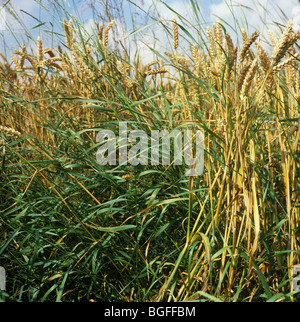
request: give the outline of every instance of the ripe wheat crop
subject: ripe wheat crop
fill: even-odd
[[[237,43],[234,36],[220,22],[208,26],[201,42],[190,41],[188,49],[182,50],[180,21],[178,17],[171,19],[169,33],[172,37],[173,52],[160,52],[155,61],[144,64],[141,56],[130,56],[126,49],[122,52],[109,48],[114,21],[101,25],[87,41],[83,39],[75,21],[63,21],[64,43],[52,48],[44,48],[42,37],[37,38],[37,54],[31,54],[25,45],[11,53],[11,60],[0,53],[0,132],[1,172],[0,239],[4,246],[0,251],[1,262],[8,267],[16,282],[8,281],[7,300],[56,300],[189,301],[193,300],[250,301],[296,301],[298,295],[292,289],[292,267],[300,262],[299,188],[300,86],[300,68],[297,42],[300,37],[300,31],[294,31],[290,20],[278,39],[271,33],[272,52],[268,53],[261,42],[259,30],[249,35],[241,29],[242,44]],[[205,172],[199,177],[187,179],[181,166],[100,167],[95,158],[97,130],[104,127],[116,130],[116,123],[127,120],[132,128],[146,131],[179,128],[203,129],[205,136]],[[65,276],[70,274],[62,292],[54,293]]]

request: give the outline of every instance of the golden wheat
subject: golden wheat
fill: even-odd
[[[52,58],[56,56],[55,55],[52,49],[48,48],[44,48],[46,49],[43,49],[43,56],[47,54]]]
[[[146,71],[146,75],[150,75],[161,74],[170,72],[166,69],[167,68],[161,67],[159,68],[158,68],[151,70]]]
[[[274,35],[272,31],[272,30],[269,29],[268,32],[270,39],[272,43],[273,47],[275,47],[277,43],[277,40]]]
[[[246,64],[248,65],[242,66],[244,67],[240,70],[237,86],[238,91],[240,92],[241,89],[244,82],[246,76],[250,68],[251,64],[251,63]]]
[[[71,49],[72,45],[73,47],[74,40],[73,35],[72,20],[70,19],[68,23],[67,23],[65,19],[63,19],[63,26],[65,35],[65,39],[67,47]]]
[[[257,64],[258,62],[257,57],[251,64],[251,65],[244,80],[241,90],[241,96],[243,97],[247,94],[249,94],[248,91],[250,87],[251,83],[251,82],[253,79],[257,68]]]
[[[245,59],[246,59],[248,51],[251,46],[255,41],[258,37],[259,35],[259,31],[255,31],[245,42],[244,40],[243,46],[239,54],[239,60],[241,64]]]
[[[287,59],[281,63],[275,66],[272,71],[273,71],[274,74],[285,68],[289,66],[298,59],[299,53],[296,53],[295,55]]]
[[[43,59],[43,50],[42,46],[43,48],[41,37],[40,39],[40,35],[37,39],[37,57],[38,65]]]
[[[5,133],[9,135],[18,137],[21,136],[21,133],[13,128],[0,125],[0,132]]]
[[[276,65],[284,56],[286,52],[289,48],[291,45],[291,38],[293,25],[293,21],[291,19],[288,23],[284,32],[275,46],[271,57],[273,61],[273,65]]]
[[[271,61],[267,53],[263,47],[258,43],[257,42],[258,54],[258,55],[260,59],[261,65],[265,75],[267,75],[270,69],[271,65]]]
[[[178,47],[178,27],[176,21],[176,19],[174,18],[172,18],[173,26],[173,46],[176,51]]]
[[[104,24],[102,23],[99,28],[97,36],[98,37],[98,41],[101,43],[103,39],[103,36]]]
[[[113,19],[107,26],[104,31],[104,47],[107,47],[108,43],[108,35],[109,31],[112,27],[115,22]]]

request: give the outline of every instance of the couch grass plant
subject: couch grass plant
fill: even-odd
[[[292,21],[288,21],[278,36],[271,33],[272,49],[266,49],[259,31],[249,34],[238,25],[230,26],[222,22],[204,23],[196,2],[192,1],[194,14],[198,19],[198,29],[175,11],[171,21],[157,21],[166,31],[171,51],[161,52],[150,48],[156,60],[143,64],[143,57],[128,50],[111,46],[115,21],[103,22],[89,36],[80,21],[61,10],[65,18],[60,21],[64,37],[54,37],[53,48],[44,47],[42,34],[36,40],[36,51],[32,52],[28,46],[22,45],[7,56],[0,54],[0,263],[7,270],[7,290],[0,292],[0,299],[4,301],[122,301],[126,302],[151,301],[291,302],[299,300],[299,293],[292,288],[293,266],[300,263],[299,187],[300,89],[299,40],[300,32],[293,30]],[[100,129],[109,129],[118,133],[119,121],[126,121],[131,130],[142,130],[149,134],[153,130],[191,129],[205,131],[205,172],[199,177],[186,177],[184,165],[102,166],[97,163],[96,154],[99,145],[95,138]],[[133,36],[148,27],[133,31]]]

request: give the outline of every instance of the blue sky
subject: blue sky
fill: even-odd
[[[298,11],[300,17],[300,8],[297,12],[298,0],[261,0],[255,4],[255,0],[196,0],[201,9],[201,13],[208,23],[220,20],[226,25],[234,26],[235,22],[233,15],[241,22],[241,26],[250,32],[257,28],[266,34],[268,29],[273,29],[273,22],[285,23],[282,17],[282,12],[286,14],[288,19],[293,18],[297,19]],[[31,45],[33,49],[38,35],[42,35],[45,46],[49,46],[53,45],[55,41],[48,33],[52,31],[62,33],[61,23],[63,16],[55,12],[53,4],[55,0],[41,0],[37,1],[33,0],[10,0],[9,4],[13,6],[18,14],[21,22],[16,22],[10,14],[6,13],[7,22],[11,30],[0,30],[0,51],[6,55],[14,49],[18,48],[24,43]],[[70,3],[64,5],[68,13],[72,14],[77,19],[91,32],[94,27],[94,22],[95,16],[93,11],[86,5],[84,0],[68,0],[60,1],[55,1],[60,3]],[[119,34],[120,40],[123,40],[129,33],[133,31],[132,16],[138,9],[124,0],[125,21],[120,21],[116,18],[115,31]],[[135,0],[139,7],[146,11],[152,8],[157,8],[156,13],[164,21],[170,21],[174,14],[170,9],[159,0]],[[194,24],[192,14],[193,11],[190,4],[190,0],[165,0],[166,4]],[[160,40],[162,44],[156,46],[163,46],[165,34],[159,28],[157,24],[144,30],[141,36],[141,44],[147,42],[151,47],[153,44],[153,34],[158,44]],[[263,7],[268,7],[268,13],[264,11]],[[145,19],[145,24],[152,21]],[[138,21],[142,24],[144,20]],[[4,3],[8,0],[1,0]],[[97,5],[100,11],[100,4]],[[61,8],[60,13],[64,12]],[[97,1],[101,4],[101,0]],[[231,8],[228,4],[232,4]],[[242,8],[239,4],[243,4]]]

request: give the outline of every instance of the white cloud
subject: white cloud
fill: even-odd
[[[34,19],[30,17],[31,14],[34,18],[38,12],[39,8],[40,7],[38,3],[33,0],[20,1],[18,0],[11,0],[9,3],[9,4],[22,20],[25,25],[31,18],[31,20]]]
[[[141,7],[147,12],[151,11],[150,12],[154,13],[157,17],[164,21],[169,21],[175,16],[176,18],[177,13],[183,17],[191,21],[193,18],[193,10],[192,6],[190,2],[185,0],[181,1],[177,0],[164,1],[167,3],[165,4],[159,0],[144,0],[141,5]]]
[[[256,30],[260,31],[261,39],[269,40],[268,30],[271,29],[277,38],[281,33],[278,24],[285,25],[288,20],[293,18],[294,22],[294,29],[300,29],[300,6],[297,0],[232,0],[210,1],[195,1],[201,6],[202,3],[200,16],[205,17],[206,21],[202,21],[204,30],[207,23],[209,25],[220,20],[233,37],[237,37],[238,41],[241,41],[241,37],[240,28],[244,28],[249,35]],[[153,53],[142,43],[145,43],[154,48],[161,53],[172,50],[172,40],[163,29],[160,24],[156,24],[152,27],[152,31],[155,36],[156,40],[148,30],[142,33],[137,47],[141,52],[143,57],[143,61],[149,61],[153,59]],[[197,24],[190,1],[168,0],[167,3],[173,10],[188,20],[190,25],[186,28],[195,37],[197,27],[193,29]],[[144,0],[141,5],[145,11],[149,10],[162,20],[165,25],[172,27],[170,21],[176,14],[166,6],[160,0]],[[180,20],[177,16],[177,21],[181,24]]]
[[[189,21],[193,21],[193,10],[189,1],[180,1],[176,0],[166,1],[168,6],[158,0],[145,0],[138,5],[142,7],[145,12],[149,12],[150,14],[157,22],[150,27],[143,30],[138,36],[137,43],[130,49],[138,50],[143,63],[145,64],[156,59],[155,55],[149,47],[163,55],[165,51],[169,52],[172,51],[172,40],[165,27],[172,31],[172,18],[175,17],[178,23],[182,24],[182,23],[175,13],[177,13]],[[182,38],[180,43],[182,43]]]
[[[260,1],[252,0],[242,0],[244,1],[236,0],[224,0],[217,4],[210,5],[211,19],[212,21],[216,21],[217,17],[225,21],[229,26],[234,26],[236,20],[239,21],[240,25],[251,33],[255,30],[260,30],[262,36],[267,36],[268,29],[275,31],[276,29],[276,23],[285,25],[286,21],[293,18],[295,19],[297,13],[300,17],[300,8],[297,12],[297,7],[298,1],[294,0],[258,0]],[[285,18],[282,12],[287,16]]]
[[[201,21],[204,23],[202,27],[205,29],[205,24],[210,24],[219,20],[223,20],[224,25],[234,37],[234,33],[232,29],[237,30],[237,34],[240,34],[239,29],[236,24],[238,20],[239,28],[244,28],[249,34],[253,32],[257,29],[261,31],[261,36],[268,38],[268,29],[272,30],[276,33],[276,26],[274,22],[285,24],[286,20],[293,18],[297,20],[297,14],[299,17],[299,26],[300,24],[300,5],[298,8],[296,0],[224,0],[220,1],[209,1],[198,1],[198,4],[204,3],[200,15],[208,12],[207,21]],[[112,29],[113,37],[110,37],[109,44],[111,48],[121,49],[123,44],[125,48],[130,48],[131,56],[131,60],[137,50],[144,64],[145,64],[155,59],[155,55],[148,47],[152,48],[162,54],[166,51],[172,51],[172,39],[160,23],[156,23],[150,27],[143,30],[137,35],[135,43],[133,37],[129,36],[130,32],[123,23],[116,20],[115,24]],[[189,23],[187,29],[194,37],[196,33],[197,27],[193,30],[197,23],[192,7],[189,1],[170,0],[166,1],[171,10],[159,0],[145,0],[138,4],[147,12],[151,12],[157,20],[161,20],[164,25],[169,27],[172,33],[172,26],[171,19],[175,16],[178,23],[182,24],[185,21],[180,21],[175,12],[186,18]],[[90,33],[94,27],[93,21],[91,19],[85,26]],[[285,21],[279,8],[286,14],[287,18]],[[184,43],[181,36],[180,44]]]
[[[88,22],[85,23],[84,26],[83,25],[85,31],[90,35],[92,35],[95,31],[95,29],[96,25],[94,20],[93,19],[89,19]]]
[[[150,47],[163,54],[164,51],[172,51],[172,26],[171,19],[175,16],[179,25],[186,23],[176,16],[176,12],[185,18],[190,23],[186,25],[186,29],[195,37],[200,27],[194,15],[194,11],[189,0],[164,0],[172,10],[159,0],[144,0],[137,3],[141,8],[147,12],[151,12],[157,20],[161,20],[163,24],[157,23],[144,29],[139,33],[134,36],[129,36],[130,32],[126,25],[117,20],[111,31],[111,36],[109,39],[109,46],[115,48],[122,48],[122,43],[125,48],[130,48],[132,58],[137,50],[144,64],[154,60],[155,56],[149,48]],[[270,29],[276,31],[275,22],[286,24],[280,9],[285,13],[288,19],[294,18],[295,27],[300,27],[300,7],[297,0],[230,0],[206,1],[194,0],[200,7],[201,11],[198,15],[205,17],[206,21],[200,21],[204,30],[206,25],[215,22],[220,19],[234,38],[234,33],[230,27],[237,30],[236,21],[250,34],[256,29],[260,30],[262,36],[268,37],[267,30]],[[12,4],[18,12],[26,25],[32,24],[32,18],[19,10],[23,10],[37,17],[39,13],[39,4],[33,0],[19,1],[21,0],[11,0]],[[91,18],[84,26],[89,35],[96,34],[96,25]],[[183,39],[184,34],[179,27],[181,35],[179,45],[182,46],[179,51],[184,48],[186,44]],[[171,34],[166,31],[163,25],[169,27]],[[134,38],[138,40],[134,44]]]

